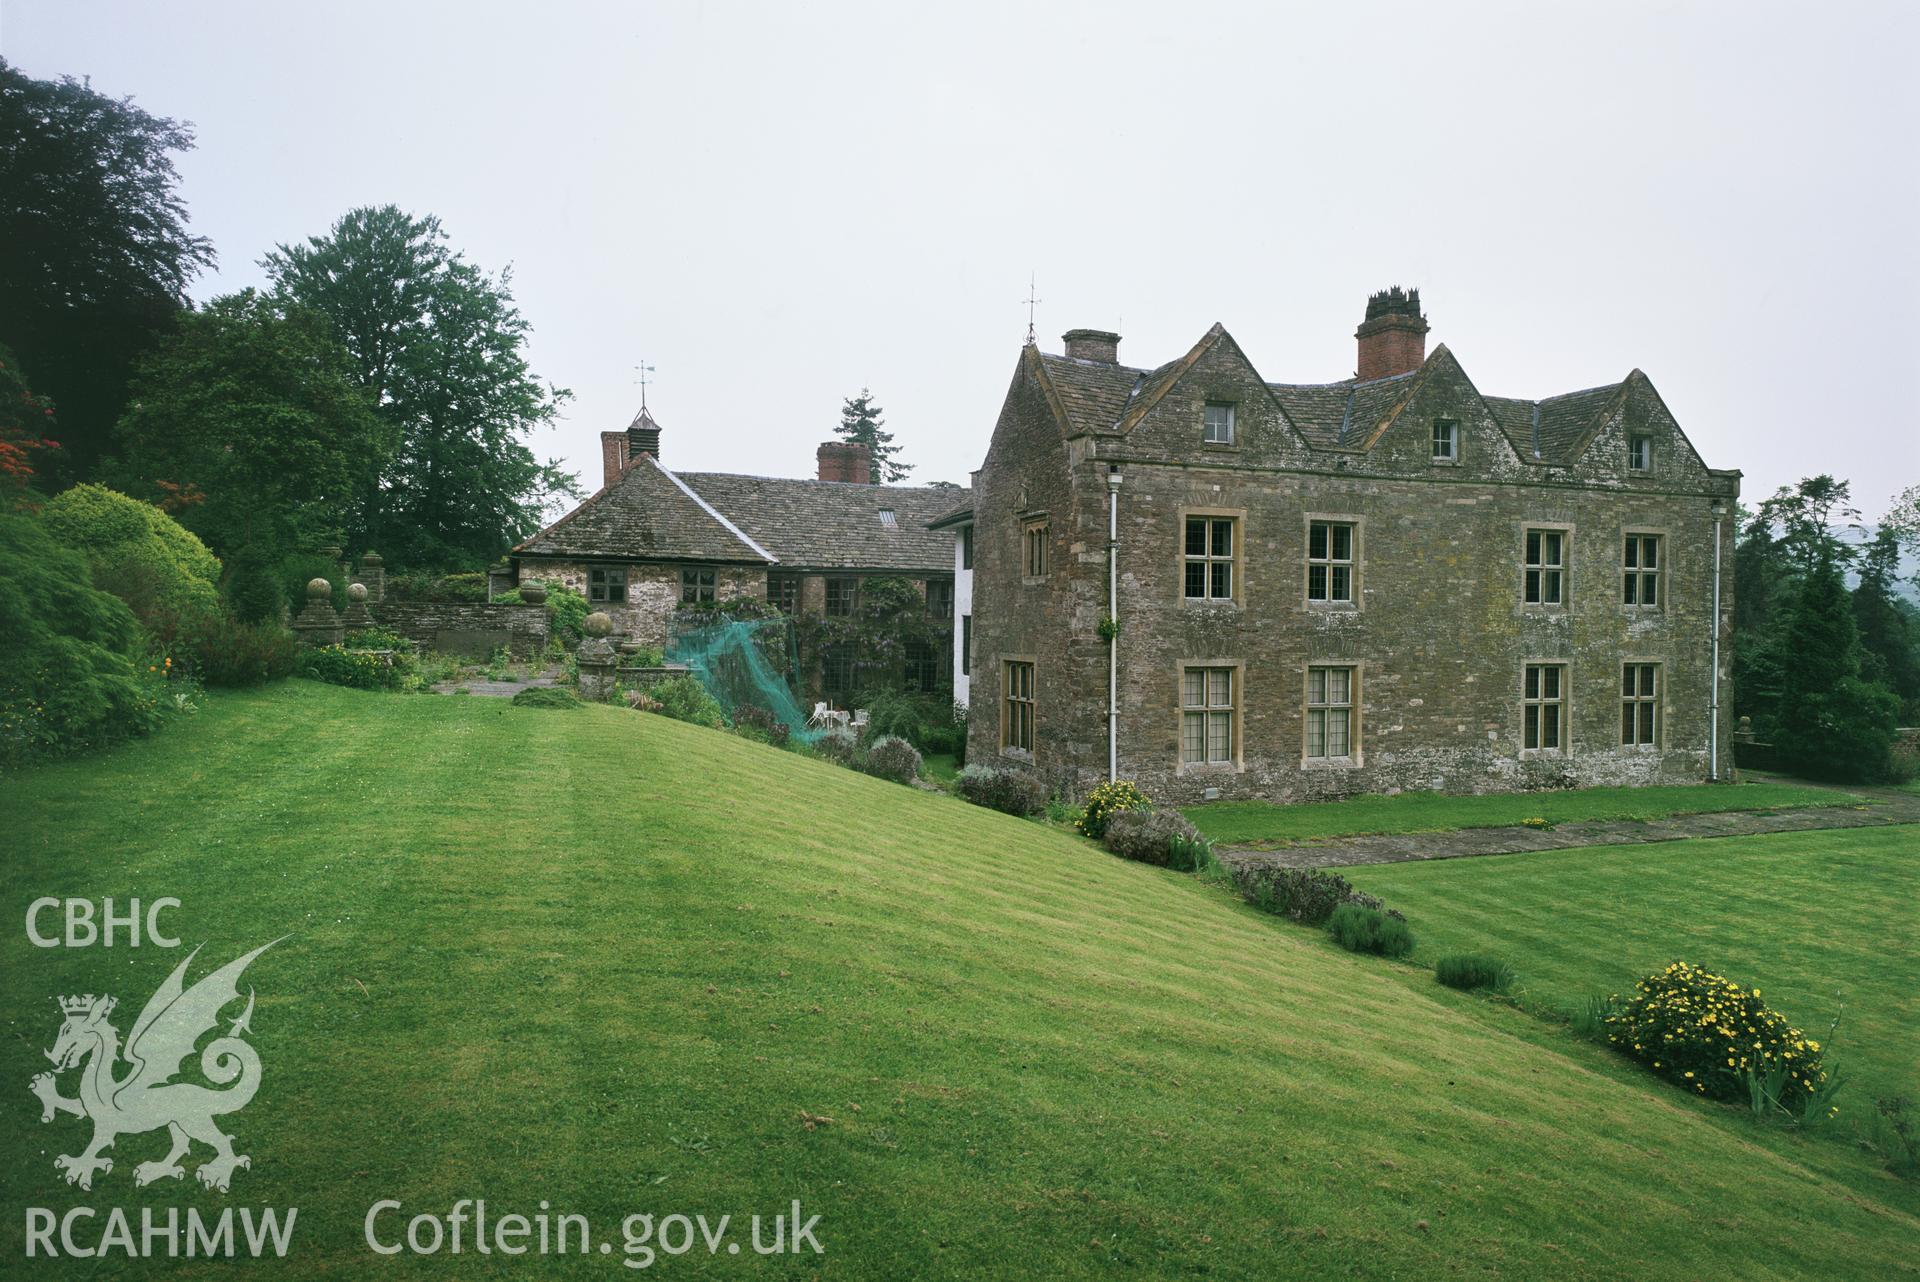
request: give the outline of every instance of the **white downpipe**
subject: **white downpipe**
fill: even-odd
[[[1108,708],[1109,782],[1117,781],[1117,654],[1119,627],[1117,556],[1117,505],[1121,478],[1117,470],[1110,470],[1108,476],[1110,498],[1108,551],[1109,569],[1109,618],[1112,622],[1112,635],[1109,640],[1109,704]]]
[[[1713,505],[1714,535],[1710,702],[1710,781],[1718,782],[1720,777],[1718,765],[1718,728],[1719,720],[1721,605],[1722,514],[1718,502]]]

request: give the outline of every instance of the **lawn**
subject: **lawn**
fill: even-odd
[[[1626,991],[1642,976],[1675,960],[1694,962],[1751,987],[1810,1035],[1825,1042],[1830,1022],[1842,1017],[1834,1049],[1852,1082],[1840,1100],[1856,1117],[1880,1095],[1920,1095],[1920,1071],[1914,1055],[1920,1024],[1920,933],[1914,929],[1920,894],[1920,826],[1755,835],[1659,845],[1631,845],[1341,869],[1353,883],[1386,899],[1419,923],[1419,959],[1427,963],[1447,952],[1483,952],[1505,959],[1518,973],[1528,999],[1568,1008],[1590,996]]]
[[[827,1254],[782,1260],[694,1253],[661,1262],[668,1272],[787,1277],[1429,1277],[1460,1272],[1587,1278],[1915,1276],[1920,1224],[1870,1158],[1748,1123],[1733,1110],[1688,1099],[1602,1052],[1434,985],[1247,909],[1199,879],[1125,863],[1063,833],[662,718],[603,706],[554,712],[480,699],[382,695],[297,683],[224,697],[149,742],[0,781],[9,852],[0,870],[0,988],[8,1018],[0,1076],[17,1093],[0,1116],[0,1256],[22,1259],[22,1207],[168,1207],[298,1206],[298,1233],[275,1277],[614,1278],[626,1214],[771,1215],[801,1201]],[[186,949],[34,949],[18,925],[43,895],[182,900],[164,922],[190,946],[207,941],[193,974],[284,935],[246,974],[264,1080],[254,1103],[223,1121],[252,1160],[226,1197],[169,1181],[135,1190],[129,1169],[165,1148],[158,1135],[124,1136],[90,1194],[60,1183],[51,1162],[82,1142],[78,1119],[42,1126],[26,1089],[59,1025],[54,994],[115,992],[120,1030]],[[372,1256],[361,1236],[369,1206],[395,1198],[409,1217],[479,1196],[490,1213],[578,1212],[616,1249],[608,1257]],[[115,1258],[30,1265],[37,1277],[241,1277],[228,1262],[161,1261],[150,1271]],[[1887,931],[1827,935],[1884,963]],[[1781,879],[1781,934],[1800,939],[1786,896],[1824,891]]]
[[[1647,820],[1684,814],[1834,806],[1860,803],[1860,798],[1834,790],[1773,783],[1602,788],[1515,795],[1454,796],[1435,793],[1406,793],[1390,796],[1368,795],[1335,802],[1282,805],[1263,802],[1224,802],[1194,807],[1183,812],[1205,835],[1221,843],[1278,846],[1311,839],[1364,834],[1401,834],[1516,825],[1529,818],[1544,818],[1556,824],[1588,820]]]

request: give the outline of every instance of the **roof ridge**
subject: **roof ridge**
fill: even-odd
[[[711,505],[678,476],[664,467],[651,454],[643,455],[658,471],[745,545],[770,563],[778,564],[779,560]]]

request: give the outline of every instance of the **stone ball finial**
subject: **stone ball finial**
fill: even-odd
[[[613,632],[613,624],[609,615],[604,612],[595,612],[586,616],[583,625],[583,629],[587,635],[595,637],[607,637]]]
[[[315,577],[308,582],[306,589],[307,597],[311,600],[324,600],[330,597],[332,592],[332,585],[325,577]]]
[[[355,603],[364,603],[368,596],[368,590],[363,583],[356,582],[349,584],[346,591],[349,600]]]

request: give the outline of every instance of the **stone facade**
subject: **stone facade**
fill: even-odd
[[[589,609],[607,613],[614,624],[614,634],[623,641],[650,647],[665,647],[671,615],[681,602],[683,569],[713,570],[717,603],[745,596],[765,598],[767,575],[765,565],[653,564],[606,560],[586,561],[523,557],[518,568],[521,581],[538,580],[559,583],[589,599]],[[593,600],[590,569],[619,569],[626,577],[624,602]]]
[[[1108,773],[1108,478],[1118,474],[1118,772],[1159,798],[1186,803],[1218,796],[1292,800],[1414,789],[1466,792],[1703,780],[1731,768],[1731,509],[1739,474],[1707,469],[1644,376],[1537,405],[1483,397],[1444,346],[1383,381],[1315,386],[1269,385],[1218,325],[1183,359],[1153,371],[1024,352],[975,485],[971,761],[1025,761],[1078,789]],[[1184,670],[1230,672],[1224,761],[1182,743],[1188,715]],[[1349,751],[1309,755],[1309,669],[1350,671]],[[1186,532],[1189,518],[1231,522],[1231,594],[1188,597]],[[1351,601],[1309,600],[1308,555],[1315,520],[1351,530]],[[1523,747],[1527,667],[1555,667],[1564,685],[1558,747]],[[1564,548],[1560,604],[1524,600],[1528,531],[1557,532]],[[1654,743],[1622,746],[1623,669],[1655,666]],[[1033,751],[1006,747],[1008,662],[1034,665]],[[1654,607],[1623,602],[1627,536],[1658,539]],[[1719,523],[1719,760],[1710,755],[1715,525]],[[1231,407],[1231,440],[1206,441],[1208,406]],[[1034,531],[1045,547],[1045,574],[1030,574]],[[1404,310],[1390,313],[1400,343],[1412,328]]]

